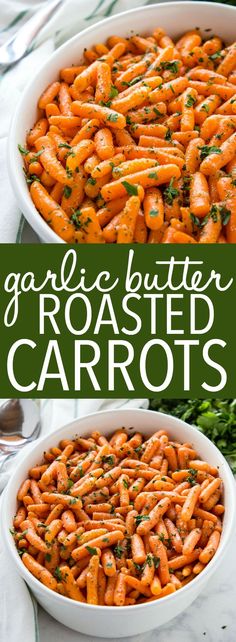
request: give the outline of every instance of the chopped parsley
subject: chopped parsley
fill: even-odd
[[[66,185],[65,186],[63,192],[63,194],[67,200],[69,198],[72,192],[72,188],[70,186]]]
[[[155,179],[159,178],[158,177],[158,176],[157,172],[153,171],[155,172],[151,172],[148,174],[148,178]]]
[[[216,146],[212,145],[214,146],[203,145],[203,146],[197,148],[200,149],[200,159],[203,160],[209,155],[214,153],[217,154],[221,154],[222,152],[220,148]]]
[[[60,143],[58,144],[58,148],[62,148],[71,149],[71,145],[69,145],[69,144],[65,142],[66,143]]]
[[[217,222],[219,215],[223,226],[227,224],[229,220],[231,215],[231,211],[224,205],[219,205],[213,204],[210,211],[210,217],[214,220],[212,221]]]
[[[209,113],[210,108],[209,107],[205,102],[201,107],[201,111],[206,111],[204,112]]]
[[[146,521],[150,519],[149,515],[138,515],[135,517],[136,525],[137,527],[142,521]]]
[[[97,549],[93,547],[91,547],[88,545],[87,544],[86,549],[89,553],[89,554],[93,556],[93,555],[97,555]]]
[[[19,144],[18,145],[18,149],[22,155],[27,155],[29,154],[29,150],[25,148]]]
[[[118,113],[114,113],[116,112],[109,114],[107,117],[107,121],[112,122],[117,122],[118,118]]]
[[[123,550],[122,545],[121,547],[118,543],[114,550],[115,554],[118,559],[121,559],[123,552]]]
[[[209,55],[210,56],[208,56],[210,60],[214,61],[222,58],[221,51],[218,51],[214,53]]]
[[[164,199],[167,203],[167,204],[171,205],[173,204],[173,200],[179,196],[179,190],[173,186],[174,179],[172,177],[171,179],[168,186],[164,191]]]
[[[167,70],[174,74],[178,73],[178,69],[179,67],[180,61],[176,60],[177,61],[165,61],[161,62],[159,66],[155,69],[158,71],[165,70]]]
[[[170,129],[168,128],[164,138],[165,140],[170,142],[172,139],[172,133]]]
[[[154,218],[158,216],[159,215],[159,211],[156,209],[152,209],[151,211],[150,209],[149,216],[153,218]]]
[[[124,488],[128,489],[129,487],[128,481],[125,479],[123,479],[123,484]]]
[[[82,214],[81,210],[77,209],[78,210],[75,210],[71,217],[71,220],[77,229],[80,229],[82,226],[82,224],[79,218]]]
[[[54,572],[54,576],[60,581],[62,580],[62,574],[60,568],[57,566]]]
[[[157,107],[154,106],[153,108],[153,112],[159,117],[163,117],[163,113],[160,112]],[[160,89],[160,86],[159,87]]]
[[[127,192],[129,196],[136,195],[138,195],[138,190],[136,185],[133,185],[131,184],[127,181],[122,181],[122,185],[125,187],[126,191]]]
[[[101,457],[101,462],[105,464],[107,464],[111,466],[113,466],[114,462],[114,455],[105,455]]]
[[[48,562],[52,561],[51,560],[51,554],[50,553],[46,553],[45,556],[45,560]]]
[[[88,177],[87,183],[93,185],[93,187],[96,183],[96,179],[95,179],[91,177],[89,179]]]
[[[196,102],[196,100],[193,96],[189,95],[185,104],[185,105],[187,108],[191,108]]]

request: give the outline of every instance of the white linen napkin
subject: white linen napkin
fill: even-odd
[[[29,79],[35,72],[47,59],[54,49],[59,46],[69,38],[82,30],[107,16],[150,3],[154,3],[159,0],[88,0],[65,0],[64,4],[52,18],[44,29],[39,34],[34,44],[34,50],[26,57],[0,78],[0,201],[4,206],[1,211],[0,243],[39,242],[29,225],[25,223],[24,219],[19,209],[9,181],[6,164],[6,157],[7,137],[9,132],[10,122],[19,97]],[[0,46],[23,25],[26,20],[31,17],[32,13],[45,3],[45,0],[0,0]]]
[[[28,589],[24,581],[17,574],[14,567],[0,546],[0,638],[1,642],[16,642],[24,640],[24,642],[39,642],[37,615],[37,605],[31,593]],[[48,433],[53,432],[61,426],[71,421],[77,417],[82,416],[100,410],[105,410],[119,408],[137,407],[148,408],[148,401],[145,399],[136,399],[132,400],[122,399],[92,399],[76,400],[57,399],[53,400],[41,400],[41,416],[42,426],[40,437]],[[25,454],[26,450],[32,448],[35,442],[27,446],[12,460],[6,463],[6,470],[0,473],[0,491],[3,489],[19,460]],[[5,516],[1,514],[1,524]]]

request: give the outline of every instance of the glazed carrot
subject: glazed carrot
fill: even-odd
[[[80,589],[73,576],[73,574],[69,566],[64,565],[60,567],[60,574],[62,582],[64,586],[66,595],[72,599],[81,602],[85,602],[85,599],[81,590]]]
[[[212,94],[200,101],[195,107],[194,111],[195,117],[195,121],[198,125],[202,125],[202,124],[206,119],[208,117],[215,112],[216,109],[220,106],[221,102],[221,101],[220,97],[215,94]]]
[[[194,528],[196,529],[191,530],[189,534],[186,537],[184,541],[183,548],[183,555],[188,555],[193,552],[194,549],[197,544],[198,543],[201,536],[201,530],[198,528]]]
[[[105,62],[100,61],[97,65],[96,79],[96,83],[95,100],[97,104],[102,102],[106,103],[109,99],[111,94],[112,85],[111,74],[111,69],[109,65]]]
[[[114,149],[112,136],[111,131],[107,128],[103,128],[99,130],[95,134],[94,138],[95,148],[97,154],[101,160],[111,159],[114,155]]]
[[[73,227],[70,222],[70,221],[61,207],[49,195],[46,189],[35,180],[30,187],[30,191],[32,199],[36,207],[40,212],[45,220],[60,237],[64,240],[68,242],[72,242],[74,237]]]
[[[199,169],[200,163],[200,148],[204,145],[204,141],[202,138],[198,137],[196,138],[191,140],[188,144],[186,149],[185,160],[186,168],[187,172],[191,175],[196,173]]]
[[[214,530],[212,534],[210,536],[208,542],[206,546],[200,554],[199,557],[199,561],[204,564],[207,564],[212,558],[215,554],[219,544],[220,538],[220,533],[216,530]]]
[[[160,540],[159,537],[153,535],[151,536],[150,537],[150,546],[152,551],[154,555],[160,559],[160,561],[158,569],[160,581],[161,581],[161,585],[164,585],[168,583],[170,578],[169,573],[168,564],[168,560],[166,550],[163,544]]]
[[[121,213],[118,225],[117,243],[128,243],[132,242],[139,210],[140,206],[140,199],[136,196],[131,196],[127,201],[124,208],[123,212]]]
[[[182,545],[182,541],[179,533],[178,530],[173,522],[169,518],[165,518],[164,521],[167,531],[172,543],[173,548],[174,548],[177,553],[181,553],[182,551],[183,546]]]
[[[90,140],[81,140],[78,144],[71,148],[71,150],[67,156],[66,163],[66,171],[69,176],[72,176],[74,172],[77,172],[80,165],[93,153],[94,149],[94,142]],[[72,180],[70,180],[71,185]]]
[[[111,104],[112,108],[120,113],[125,114],[130,110],[135,108],[143,104],[147,98],[150,92],[151,88],[144,86],[140,86],[135,88],[127,95],[113,99]]]
[[[106,576],[111,577],[115,575],[116,573],[116,564],[114,555],[111,549],[105,549],[102,553],[101,560],[104,572]]]
[[[190,184],[190,209],[192,213],[196,216],[200,218],[204,217],[209,212],[210,206],[210,199],[207,181],[203,173],[199,171],[194,173]]]
[[[215,152],[212,153],[203,160],[200,167],[202,173],[206,175],[213,174],[224,166],[228,163],[234,158],[236,150],[236,133],[233,133],[219,148],[219,153],[216,154]]]
[[[59,82],[55,82],[48,86],[48,87],[43,93],[39,99],[38,104],[39,109],[45,109],[45,108],[47,104],[52,102],[57,95],[60,89],[60,84]]]
[[[201,487],[197,484],[190,489],[184,504],[182,508],[181,514],[181,518],[185,521],[187,521],[191,518],[193,513],[195,509],[196,503],[199,497]]]
[[[124,539],[124,535],[122,531],[117,530],[107,534],[106,537],[102,536],[92,539],[89,544],[89,548],[96,547],[102,548],[106,548],[107,546],[112,545],[118,541]],[[85,544],[77,548],[72,551],[72,556],[76,561],[85,557],[89,551]]]
[[[163,183],[169,181],[172,177],[179,178],[180,174],[179,168],[175,165],[171,164],[167,164],[160,167],[153,173],[148,169],[131,175],[126,176],[126,181],[124,182],[132,185],[139,184],[143,186],[144,188],[162,184]],[[123,179],[119,179],[109,184],[104,186],[101,191],[102,196],[105,201],[109,201],[115,198],[123,197],[126,193],[126,188],[123,182]]]
[[[162,195],[160,190],[156,188],[150,188],[146,191],[146,195],[144,199],[143,204],[145,220],[147,227],[152,230],[159,230],[163,224],[164,218],[164,205]]]
[[[177,96],[183,92],[186,88],[188,84],[188,81],[186,77],[180,77],[175,79],[170,83],[164,83],[161,89],[156,89],[151,92],[149,96],[151,102],[158,102],[165,101],[173,99],[173,96]]]
[[[72,104],[72,110],[74,114],[82,117],[89,118],[96,118],[100,121],[105,125],[109,125],[109,127],[116,129],[121,129],[125,127],[126,121],[124,116],[115,111],[111,109],[100,105],[87,103],[83,103],[79,101],[74,101]]]
[[[68,532],[70,533],[75,531],[77,526],[76,527],[76,523],[74,515],[72,511],[71,510],[67,510],[62,513],[61,518],[62,523],[63,527]]]
[[[181,127],[181,131],[184,132],[193,130],[195,121],[194,106],[197,100],[197,92],[191,88],[187,88],[184,92],[182,98],[182,106]]]
[[[231,71],[235,68],[236,60],[236,51],[235,42],[229,49],[223,61],[220,62],[218,67],[217,68],[217,72],[218,74],[222,74],[224,76],[228,76]]]
[[[139,564],[143,564],[145,562],[146,558],[146,554],[144,544],[142,538],[136,533],[132,535],[131,542],[132,557],[135,563]]]
[[[37,121],[33,128],[31,129],[27,135],[27,142],[29,146],[34,146],[35,143],[37,139],[45,135],[47,131],[48,127],[48,123],[46,118],[41,118],[41,119]]]
[[[49,588],[55,591],[57,585],[56,580],[49,571],[37,562],[32,556],[25,552],[24,552],[22,556],[22,561],[28,570],[41,582]]]
[[[99,558],[97,555],[93,555],[90,560],[88,569],[87,578],[87,603],[92,604],[98,604],[98,576],[99,562]]]

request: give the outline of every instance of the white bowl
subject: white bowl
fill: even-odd
[[[235,28],[236,8],[221,4],[216,5],[211,2],[172,2],[163,4],[151,5],[131,10],[106,19],[88,28],[68,41],[53,54],[34,77],[27,86],[16,109],[11,127],[8,144],[8,166],[11,183],[19,205],[29,223],[43,241],[49,243],[65,243],[62,239],[49,227],[37,211],[31,199],[22,170],[22,159],[17,147],[18,143],[25,145],[26,132],[32,127],[36,119],[38,98],[47,85],[57,78],[60,68],[68,66],[81,60],[84,47],[89,48],[98,42],[103,42],[112,34],[127,36],[133,31],[143,33],[152,31],[154,27],[159,25],[164,28],[170,36],[176,38],[188,30],[199,27],[204,37],[209,35],[218,34],[229,45],[235,38]]]
[[[93,413],[77,420],[38,441],[38,443],[18,466],[4,493],[2,509],[2,530],[4,544],[18,572],[27,583],[38,601],[56,620],[73,629],[89,635],[103,637],[125,637],[142,633],[162,625],[186,609],[204,588],[211,576],[223,562],[225,553],[230,543],[235,526],[236,499],[234,478],[226,461],[218,449],[198,430],[179,420],[168,415],[140,409],[127,409]],[[182,442],[190,442],[202,458],[213,465],[219,467],[219,472],[224,484],[224,495],[225,511],[222,534],[219,547],[214,557],[201,574],[187,585],[173,594],[156,601],[132,606],[121,607],[93,606],[74,601],[55,593],[39,582],[24,566],[18,554],[12,537],[9,530],[12,526],[12,520],[16,510],[16,499],[17,491],[21,483],[27,476],[29,468],[37,464],[41,459],[43,451],[57,444],[61,439],[72,438],[76,433],[86,437],[95,429],[108,436],[121,425],[130,429],[130,434],[138,430],[147,436],[160,429],[165,429],[172,438]]]

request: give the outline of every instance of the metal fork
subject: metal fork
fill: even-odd
[[[27,399],[25,400],[9,399],[11,400],[0,400],[0,473],[6,462],[27,444],[35,440],[38,436],[41,428],[39,408],[35,402]]]
[[[3,73],[10,67],[21,59],[27,54],[28,50],[34,39],[39,32],[45,25],[55,12],[64,2],[64,0],[51,0],[38,11],[5,43],[0,48],[0,72]]]

